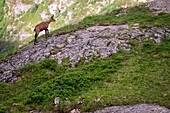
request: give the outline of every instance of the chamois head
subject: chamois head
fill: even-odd
[[[49,32],[48,27],[51,22],[55,22],[54,15],[52,15],[50,19],[48,21],[42,22],[37,25],[36,26],[34,30],[36,33],[35,32],[35,37],[34,44],[38,43],[37,42],[36,38],[37,38],[39,33],[44,30],[45,30],[45,34],[47,38],[47,34],[49,37]]]
[[[54,16],[53,14],[50,19],[52,21],[50,22],[55,22],[55,19],[53,18]]]

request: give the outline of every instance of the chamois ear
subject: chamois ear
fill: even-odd
[[[54,17],[54,13],[51,17],[52,19]]]

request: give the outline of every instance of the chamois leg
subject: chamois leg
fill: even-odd
[[[37,42],[37,38],[39,33],[37,32],[36,31],[35,36],[34,44],[35,46]]]
[[[49,37],[49,30],[47,29],[46,28],[45,33],[46,38]]]

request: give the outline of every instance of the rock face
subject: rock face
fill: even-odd
[[[170,36],[170,30],[165,28],[156,28],[156,27],[148,29],[143,29],[139,28],[138,24],[136,24],[131,27],[125,24],[125,25],[100,26],[95,26],[80,30],[66,34],[57,36],[50,37],[47,39],[40,41],[35,45],[31,44],[23,48],[22,50],[11,56],[4,61],[0,63],[0,81],[6,82],[10,82],[12,83],[18,79],[15,75],[16,70],[20,68],[26,64],[32,62],[38,62],[46,58],[58,59],[58,64],[62,63],[63,58],[69,58],[71,67],[75,67],[77,62],[79,62],[81,58],[85,59],[85,62],[88,62],[92,60],[97,57],[103,58],[108,56],[119,51],[119,49],[123,49],[127,51],[129,51],[131,46],[129,43],[130,40],[133,40],[137,38],[138,41],[146,40],[150,40],[151,39],[156,41],[154,42],[160,43],[162,35],[166,34]]]
[[[18,1],[16,1],[16,5],[14,7],[14,14],[16,15],[27,12],[32,6],[33,5],[27,5],[22,3]]]
[[[156,10],[156,13],[165,12],[166,13],[170,13],[170,0],[156,0],[149,2],[145,4],[145,5],[151,9],[152,9]]]
[[[106,108],[102,110],[98,110],[93,112],[96,113],[170,113],[170,110],[164,107],[158,105],[142,104],[138,104],[136,105],[135,105],[131,106],[133,105],[123,106],[115,106]]]

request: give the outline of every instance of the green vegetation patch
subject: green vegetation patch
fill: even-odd
[[[8,56],[13,54],[17,52],[18,50],[19,49],[15,47],[18,45],[18,42],[14,41],[16,42],[6,41],[0,40],[0,62],[6,59]]]
[[[4,16],[5,12],[4,13],[5,0],[1,0],[0,3],[0,20],[1,22]]]
[[[98,58],[92,62],[86,63],[79,63],[76,68],[70,68],[69,66],[68,59],[65,59],[62,65],[58,66],[57,64],[57,60],[47,59],[41,62],[36,64],[32,63],[25,66],[18,71],[18,76],[21,76],[20,80],[19,80],[14,84],[0,83],[0,104],[1,112],[5,112],[9,111],[16,112],[26,112],[33,109],[43,111],[45,112],[50,111],[56,111],[60,110],[67,111],[75,106],[76,102],[83,97],[86,100],[81,108],[82,111],[91,111],[108,106],[117,105],[125,105],[143,103],[157,104],[165,106],[170,108],[170,88],[169,90],[170,84],[169,85],[170,77],[170,57],[169,59],[170,51],[170,42],[169,38],[165,35],[161,44],[157,44],[152,41],[147,41],[141,44],[134,40],[132,41],[133,45],[131,52],[119,51],[118,54],[114,54],[107,58],[102,59]],[[54,107],[54,101],[53,103],[55,97],[61,97],[61,102],[57,108]],[[64,102],[65,98],[70,98],[68,99],[72,102],[68,105]]]
[[[6,10],[6,12],[8,11],[8,8],[6,7],[6,5],[5,5],[5,0],[2,0],[0,1],[0,39],[2,39],[3,36],[3,34],[5,32],[6,28],[7,25],[6,24],[7,24],[7,21],[6,18],[4,18],[4,15],[5,15],[5,10]],[[4,9],[6,9],[4,10]]]

